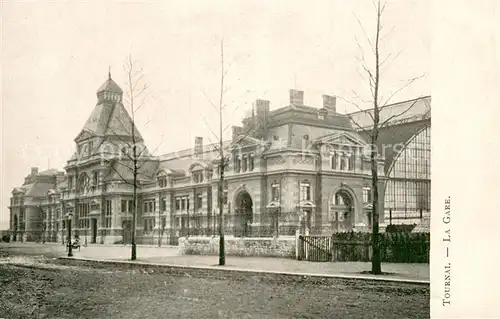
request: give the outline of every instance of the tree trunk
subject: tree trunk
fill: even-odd
[[[219,265],[225,265],[225,254],[224,239],[223,218],[223,214],[224,196],[223,191],[224,193],[224,160],[225,159],[221,158],[221,163],[219,166],[220,174],[219,189],[218,193],[219,197],[219,234],[220,238],[219,243]],[[222,142],[220,146],[222,150]]]
[[[134,164],[133,173],[133,201],[134,203],[132,219],[132,223],[131,246],[131,260],[135,260],[137,259],[136,250],[136,226],[137,204],[137,178],[138,172],[137,161],[136,146],[134,142],[133,149],[133,160]],[[133,124],[133,131],[135,127]]]
[[[372,264],[372,274],[381,274],[381,261],[379,239],[379,212],[378,201],[379,203],[378,194],[378,177],[377,154],[376,150],[371,150],[371,162],[372,184],[373,195],[372,204],[372,243],[373,247]],[[371,147],[374,148],[374,146]]]

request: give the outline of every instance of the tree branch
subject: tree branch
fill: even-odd
[[[401,112],[397,114],[393,115],[388,118],[381,124],[378,126],[381,128],[385,127],[385,125],[386,125],[393,119],[401,116],[408,112],[421,98],[419,98],[415,100],[410,104],[410,106]]]
[[[387,100],[381,104],[381,110],[389,105],[388,103],[391,101],[394,96],[411,85],[412,84],[419,79],[425,76],[425,74],[423,74],[421,75],[413,78],[409,80],[408,80],[406,84],[395,91],[391,94]]]

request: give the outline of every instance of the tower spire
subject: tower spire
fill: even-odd
[[[111,81],[111,70],[110,72],[111,68],[109,65],[108,72],[108,77]]]

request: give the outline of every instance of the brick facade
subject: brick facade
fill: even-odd
[[[369,158],[365,155],[367,142],[352,126],[348,116],[335,112],[334,97],[326,97],[324,107],[320,109],[303,105],[303,93],[292,94],[290,105],[270,111],[268,101],[256,100],[256,112],[252,117],[243,119],[241,127],[233,127],[233,139],[224,143],[229,161],[225,171],[224,227],[227,235],[261,237],[278,235],[294,235],[296,230],[318,234],[330,234],[336,231],[367,230],[370,225],[370,209],[366,200],[371,180]],[[130,241],[133,200],[131,161],[121,153],[124,139],[130,141],[131,132],[117,132],[116,115],[122,123],[130,118],[121,104],[122,90],[110,79],[97,92],[98,103],[82,131],[75,140],[77,150],[62,172],[54,170],[44,172],[32,171],[21,187],[14,189],[10,207],[13,239],[59,241],[65,241],[69,215],[75,232],[90,243],[112,243]],[[179,236],[216,236],[219,222],[218,181],[219,154],[212,145],[203,145],[201,138],[196,138],[195,148],[160,156],[149,156],[138,130],[134,137],[138,148],[146,150],[141,160],[138,178],[137,229],[136,237],[138,243],[162,244],[177,243]],[[378,158],[380,180],[380,212],[384,212],[384,158]],[[110,153],[118,151],[122,156],[109,158]]]

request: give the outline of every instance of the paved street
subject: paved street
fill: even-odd
[[[287,283],[278,281],[270,281],[254,276],[202,278],[186,275],[169,275],[138,269],[131,270],[119,269],[108,270],[37,263],[35,268],[27,268],[11,264],[0,264],[0,318],[142,318],[399,318],[429,318],[429,287],[387,282],[355,281],[347,283],[341,280],[332,284],[325,285],[302,282]]]
[[[289,259],[254,257],[243,257],[227,256],[225,268],[247,269],[280,272],[308,273],[313,274],[358,276],[363,272],[371,269],[371,263],[355,262],[308,262]],[[177,247],[153,247],[139,246],[137,249],[138,261],[168,264],[173,265],[206,266],[215,266],[218,262],[218,256],[178,256]],[[73,253],[76,258],[102,259],[113,260],[130,260],[130,246],[115,245],[113,246],[91,245]],[[383,272],[394,273],[390,275],[384,275],[384,278],[419,280],[429,280],[429,264],[383,263]],[[0,244],[0,252],[3,250],[11,253],[22,254],[54,256],[66,255],[64,246],[55,244],[14,243],[16,244]],[[363,274],[363,276],[374,276]]]

